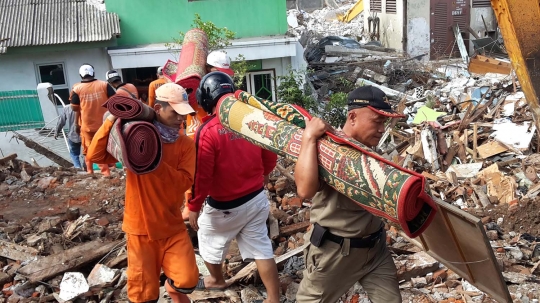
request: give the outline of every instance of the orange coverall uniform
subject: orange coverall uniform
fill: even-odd
[[[80,135],[83,150],[81,154],[86,155],[90,143],[96,132],[102,124],[104,114],[108,110],[102,105],[116,92],[104,81],[94,79],[89,81],[84,80],[73,85],[70,95],[70,101],[73,111],[79,112],[79,121],[75,122],[80,126]],[[107,175],[110,174],[108,165],[100,165],[101,172]],[[87,171],[92,172],[92,163],[86,158]]]
[[[120,95],[137,99],[139,98],[137,89],[133,84],[129,83],[123,83],[117,87],[116,90],[116,94],[119,95]]]
[[[167,79],[163,78],[160,78],[156,80],[151,82],[149,85],[148,92],[148,105],[153,108],[155,104],[156,98],[155,92],[157,88],[158,88],[162,85],[167,83]]]
[[[181,207],[184,193],[193,183],[194,177],[196,152],[194,142],[191,138],[181,135],[175,143],[163,143],[162,152],[162,159],[157,169],[147,174],[138,175],[127,169],[125,205],[124,217],[122,227],[127,236],[128,264],[127,274],[128,278],[128,299],[133,302],[144,302],[159,299],[160,275],[161,268],[170,281],[179,292],[189,293],[194,290],[197,284],[199,274],[193,247],[181,214]],[[107,119],[96,134],[88,152],[88,156],[93,161],[99,163],[108,163],[117,161],[106,151],[108,138],[113,123]]]

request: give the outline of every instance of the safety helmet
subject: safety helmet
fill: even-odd
[[[120,74],[115,70],[110,70],[106,72],[106,80],[110,83],[112,83],[116,81],[121,80]]]
[[[83,78],[86,76],[89,76],[94,77],[95,73],[94,68],[92,65],[85,63],[80,67],[79,72],[80,77]]]
[[[216,71],[207,74],[203,77],[196,92],[196,98],[199,105],[208,113],[212,113],[213,108],[215,107],[220,98],[224,95],[228,93],[234,93],[235,90],[234,83],[231,77],[222,72]]]
[[[157,68],[157,74],[161,76],[162,74],[163,76],[163,66],[162,68],[161,66]]]
[[[217,70],[225,73],[230,76],[234,76],[234,72],[231,68],[230,65],[231,65],[231,61],[228,55],[223,51],[218,50],[216,51],[212,51],[207,57],[207,64],[211,66],[216,68]]]

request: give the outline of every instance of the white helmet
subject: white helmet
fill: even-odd
[[[94,77],[95,72],[93,66],[89,64],[84,64],[80,67],[79,72],[79,74],[81,78],[85,78],[83,77],[88,76]]]
[[[224,51],[212,51],[207,57],[207,64],[214,67],[218,70],[223,72],[231,76],[233,76],[234,75],[234,71],[230,68],[231,61],[230,59]]]

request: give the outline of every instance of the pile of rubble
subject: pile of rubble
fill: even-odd
[[[327,7],[310,13],[301,10],[293,9],[288,11],[288,19],[289,29],[287,33],[292,37],[301,38],[303,34],[309,32],[316,33],[321,36],[334,36],[361,37],[364,33],[364,22],[363,13],[360,14],[348,23],[344,23],[338,20],[338,16],[344,15],[353,4],[347,4],[336,9]]]
[[[126,256],[124,235],[121,230],[125,174],[122,170],[112,169],[112,178],[102,178],[74,170],[55,167],[41,168],[32,166],[12,156],[0,159],[0,207],[2,215],[0,219],[0,302],[13,302],[88,301],[93,302],[126,301]],[[302,254],[305,243],[304,234],[309,228],[310,202],[297,197],[293,174],[295,164],[285,159],[280,159],[267,187],[272,206],[268,221],[269,233],[274,245],[276,258],[280,271],[280,279],[284,301],[293,303],[303,273],[304,265]],[[535,204],[531,198],[530,202],[517,204],[518,211],[509,216],[502,208],[484,208],[483,221],[505,279],[516,302],[531,302],[539,298],[540,288],[536,276],[540,262],[539,232],[520,222],[535,217],[533,213],[519,211]],[[494,302],[483,293],[406,240],[394,226],[388,225],[387,243],[394,257],[403,297],[406,302]],[[264,296],[264,290],[258,278],[255,264],[243,262],[234,242],[225,262],[225,270],[230,282],[238,282],[226,291],[197,291],[190,295],[192,300],[199,302],[249,302]],[[341,302],[369,302],[360,285],[356,284],[342,297]],[[199,259],[201,274],[206,274],[203,262]],[[164,291],[160,301],[167,302],[167,296]],[[516,226],[504,225],[507,221],[515,222]],[[474,213],[478,215],[478,209],[470,208]],[[464,194],[471,195],[465,187]]]

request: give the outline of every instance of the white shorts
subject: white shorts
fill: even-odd
[[[221,264],[224,260],[229,248],[231,241],[236,238],[241,255],[244,260],[250,260],[273,259],[273,253],[271,241],[268,235],[266,223],[269,213],[269,203],[264,189],[261,193],[246,203],[238,207],[226,210],[220,210],[210,206],[206,203],[203,208],[203,211],[198,220],[199,229],[198,234],[199,249],[201,257],[207,262],[213,264]]]

